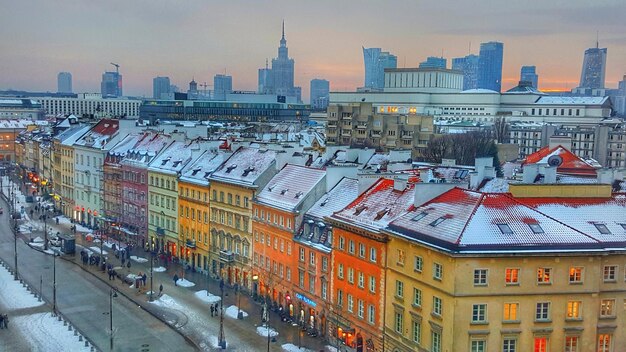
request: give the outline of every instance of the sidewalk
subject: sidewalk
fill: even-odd
[[[150,262],[140,263],[131,260],[131,268],[124,267],[119,274],[124,277],[128,274],[146,273],[148,277],[145,287],[140,290],[119,280],[109,281],[107,273],[94,266],[81,264],[80,252],[83,247],[100,247],[100,243],[86,241],[83,235],[76,233],[76,255],[62,257],[66,260],[71,261],[99,279],[116,288],[139,306],[178,330],[203,350],[216,350],[220,317],[211,317],[208,304],[196,297],[195,292],[207,289],[213,295],[220,296],[219,281],[207,279],[206,275],[200,273],[188,271],[184,273],[184,278],[194,283],[194,287],[175,286],[173,279],[174,273],[183,278],[182,264],[169,263],[165,272],[153,272],[154,299],[158,295],[159,285],[163,285],[164,298],[171,299],[178,307],[172,306],[171,302],[149,303],[150,277]],[[225,315],[224,320],[225,338],[228,344],[228,350],[265,350],[267,338],[257,334],[256,327],[261,325],[261,304],[254,301],[248,294],[242,293],[239,298],[233,288],[225,287],[223,305],[224,309],[241,301],[240,309],[250,315],[242,320],[234,319]],[[282,351],[281,345],[290,343],[296,346],[301,346],[310,351],[326,350],[327,341],[320,337],[314,338],[300,332],[300,328],[281,321],[279,315],[270,312],[270,326],[278,332],[277,341],[270,343],[270,350],[275,351]],[[48,227],[52,228],[53,233],[57,232],[71,234],[71,224],[62,221],[58,226],[52,216],[48,221]],[[107,246],[103,246],[103,250],[107,252],[108,262],[115,267],[121,267],[121,262]],[[130,255],[149,259],[151,255],[140,248],[135,248]],[[36,203],[24,204],[27,214]],[[40,223],[36,212],[31,222]],[[43,234],[33,232],[32,237],[39,236],[43,238]],[[22,234],[27,242],[30,236]]]

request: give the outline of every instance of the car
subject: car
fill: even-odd
[[[49,242],[50,246],[59,247],[61,246],[61,239],[58,237],[54,236],[49,239]]]

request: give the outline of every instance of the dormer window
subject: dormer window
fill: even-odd
[[[599,223],[594,223],[594,225],[598,231],[602,234],[611,234],[610,230],[608,228],[605,224]]]
[[[389,208],[386,208],[382,210],[377,212],[376,216],[374,220],[379,220],[383,218],[390,210]]]
[[[167,164],[167,161],[168,163],[171,159],[172,158],[168,157],[166,158],[162,161],[161,166],[163,166]]]
[[[245,169],[242,175],[245,177],[246,176],[251,172],[255,170],[255,168],[253,167],[249,167]]]
[[[541,226],[537,223],[530,223],[529,226],[535,235],[536,234],[540,234],[544,233],[544,231]]]
[[[418,221],[422,219],[423,218],[429,214],[425,212],[422,212],[418,214],[411,219],[413,221]]]
[[[193,168],[192,175],[193,176],[194,176],[202,169],[200,168],[195,168],[194,170]]]
[[[357,206],[355,209],[354,215],[358,215],[357,216],[367,208],[365,205],[359,205],[361,206]]]
[[[284,189],[281,191],[281,195],[285,195],[288,191],[290,189]]]
[[[626,223],[621,223],[623,224],[620,224],[623,229],[626,230]]]
[[[235,164],[228,166],[226,170],[226,173],[229,173],[237,167],[237,165]]]
[[[320,206],[322,207],[326,205],[329,199],[327,198],[323,200],[321,204],[320,202]]]
[[[273,188],[275,188],[276,185],[271,185],[273,186],[268,186],[268,191],[271,192],[272,192]]]
[[[498,227],[502,234],[513,234],[513,232],[509,225],[507,224],[497,224]]]
[[[173,163],[173,167],[177,167],[182,161],[183,160],[178,160]]]
[[[300,198],[303,194],[303,193],[304,192],[300,191],[296,193],[295,197],[296,199]]]

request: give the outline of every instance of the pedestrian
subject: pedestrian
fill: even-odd
[[[218,310],[219,308],[217,303],[214,304],[215,315],[217,316],[218,314]]]
[[[215,306],[211,305],[210,310],[211,317],[215,316],[214,315],[214,307]]]
[[[146,273],[143,273],[142,278],[143,284],[145,287],[146,283],[147,277]]]
[[[3,319],[3,324],[5,329],[8,329],[8,321],[9,323],[8,315],[6,314],[4,314]]]
[[[125,259],[123,256],[121,260],[122,266],[126,265],[125,264]]]
[[[163,290],[163,286],[164,285],[160,284],[159,289],[159,298],[162,294]]]
[[[177,282],[179,279],[178,275],[176,274],[174,274],[173,278],[175,285],[176,286],[177,286]]]
[[[0,314],[0,329],[3,329],[4,323],[4,315]]]
[[[117,274],[115,270],[112,270],[112,274],[113,280],[114,282]]]

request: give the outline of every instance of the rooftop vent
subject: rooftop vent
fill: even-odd
[[[390,209],[388,208],[386,208],[382,210],[377,212],[376,216],[374,220],[379,220],[383,218],[388,212],[389,214]]]
[[[299,198],[304,194],[302,193],[304,192],[300,191],[296,193],[295,198]]]
[[[255,170],[255,168],[253,167],[249,167],[245,169],[242,175],[245,177],[246,176],[251,172]]]
[[[362,212],[368,207],[364,205],[359,205],[361,206],[357,206],[355,209],[354,215],[358,215]]]
[[[288,192],[289,189],[287,188],[288,189],[284,189],[281,191],[281,195],[283,195]]]
[[[229,173],[237,167],[237,165],[235,164],[228,166],[226,170],[226,173]]]

